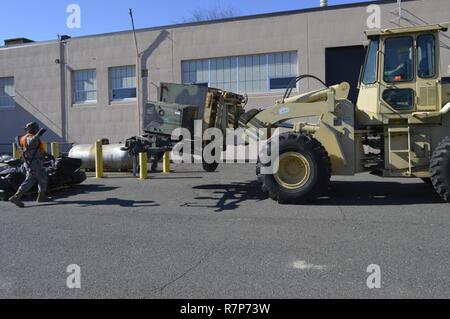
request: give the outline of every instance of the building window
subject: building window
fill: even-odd
[[[272,90],[286,89],[291,81],[297,74],[297,52],[283,52],[277,53],[242,56],[186,61],[182,61],[182,82],[188,84],[208,83],[209,86],[225,90],[242,93],[266,92]]]
[[[209,83],[209,60],[199,60],[197,61],[187,61],[182,63],[183,73],[183,83],[190,83],[194,84],[201,83]]]
[[[237,68],[238,63],[236,58],[220,58],[216,59],[210,59],[210,79],[203,82],[209,82],[211,87],[219,88],[227,91],[231,91],[235,92],[239,89],[237,88],[238,80],[237,74],[238,66]]]
[[[111,96],[111,100],[116,101],[132,100],[136,99],[137,94],[136,87],[136,70],[135,66],[125,66],[123,67],[118,67],[110,68],[110,76]]]
[[[280,89],[284,89],[288,88],[290,84],[294,86],[295,86],[295,82],[293,81],[297,78],[295,77],[281,77],[279,78],[271,78],[270,81],[270,88],[271,90]]]
[[[265,92],[269,90],[268,82],[268,78],[267,55],[254,55],[252,56],[238,57],[239,67],[239,91],[244,93],[251,92]]]
[[[14,96],[15,98],[14,78],[12,77],[6,77],[4,78],[0,78],[0,107],[11,107],[15,106],[15,101]]]
[[[86,70],[74,71],[73,77],[74,95],[74,103],[76,104],[91,103],[95,103],[97,100],[97,87],[96,70],[95,69],[91,70]]]

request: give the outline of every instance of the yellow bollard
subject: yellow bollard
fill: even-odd
[[[146,152],[144,152],[139,154],[139,158],[140,174],[140,179],[142,180],[146,180],[148,177],[148,157]]]
[[[165,152],[163,159],[163,173],[166,174],[170,173],[170,152]]]
[[[13,145],[13,158],[16,159],[20,159],[21,157],[19,150],[19,148],[17,144],[15,142]]]
[[[55,158],[57,158],[59,155],[59,144],[57,143],[51,143],[51,155]]]
[[[95,143],[95,164],[96,178],[103,178],[103,172],[104,168],[103,161],[103,153],[102,151],[103,147],[102,142],[103,141],[99,140]]]

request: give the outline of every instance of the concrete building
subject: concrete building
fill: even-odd
[[[364,60],[364,33],[370,13],[367,9],[372,3],[381,6],[381,27],[394,27],[398,6],[395,0],[370,2],[233,18],[223,20],[174,25],[138,30],[137,37],[140,55],[138,68],[134,39],[131,31],[74,38],[63,37],[59,40],[44,42],[33,42],[17,39],[0,48],[0,144],[10,144],[15,136],[21,134],[24,123],[35,119],[50,130],[46,140],[75,143],[91,143],[99,138],[109,138],[111,142],[119,142],[139,133],[138,106],[141,101],[157,99],[157,88],[160,82],[207,83],[212,86],[249,94],[249,107],[269,106],[285,92],[284,88],[289,79],[299,74],[314,74],[330,85],[347,79],[353,85],[352,100],[357,95],[356,88],[360,67]],[[450,0],[403,0],[401,26],[450,21]],[[442,68],[444,76],[450,76],[450,38],[444,38],[442,45]],[[299,90],[314,90],[319,85],[312,80],[300,84]],[[11,151],[5,145],[0,151]],[[136,77],[136,69],[140,70],[141,76]]]

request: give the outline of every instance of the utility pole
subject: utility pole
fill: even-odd
[[[396,17],[389,21],[392,23],[398,25],[400,28],[403,17],[403,11],[402,4],[402,0],[397,0],[397,8],[390,11],[390,14],[394,15]]]
[[[402,14],[402,2],[401,0],[397,0],[398,8],[398,25],[401,26]]]
[[[141,119],[142,115],[141,106],[141,98],[142,100],[141,93],[141,62],[139,49],[134,20],[133,11],[130,7],[129,11],[133,32],[135,45],[136,55],[136,92],[137,98],[136,96],[137,106],[137,113],[138,131],[138,135],[141,135]]]

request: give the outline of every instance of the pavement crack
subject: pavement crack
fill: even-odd
[[[196,263],[181,274],[168,282],[162,286],[158,288],[153,290],[152,292],[156,292],[157,291],[161,294],[162,294],[164,290],[186,276],[197,268],[207,260],[214,255],[214,250],[212,250],[207,253],[197,262]]]

